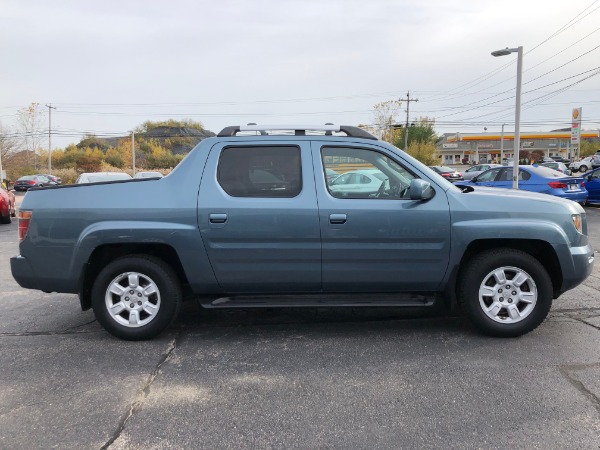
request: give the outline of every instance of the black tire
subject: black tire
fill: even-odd
[[[588,167],[584,165],[582,165],[579,167],[579,171],[582,173],[584,173],[588,171]]]
[[[92,290],[92,305],[94,313],[98,321],[110,334],[125,340],[144,340],[154,338],[170,326],[178,315],[182,299],[180,283],[173,269],[160,259],[146,255],[133,255],[119,258],[111,262],[99,273],[94,282]],[[133,288],[131,284],[125,288],[122,296],[112,293],[109,297],[108,289],[116,284],[117,280],[129,273],[138,274],[139,285]],[[138,325],[127,325],[119,322],[131,321],[132,311],[128,306],[130,304],[137,312],[138,320],[146,321],[150,318],[149,322]],[[142,280],[151,280],[156,288],[156,293],[145,295],[140,295],[148,285]],[[108,307],[109,302],[115,306],[119,304],[126,305],[119,315],[110,313]],[[153,314],[146,313],[147,305],[157,308]],[[130,300],[124,300],[129,293],[134,292]]]
[[[463,309],[475,327],[485,334],[498,337],[517,337],[532,331],[544,321],[552,305],[553,291],[552,283],[549,275],[541,263],[529,254],[515,249],[502,248],[487,251],[476,256],[469,261],[461,271],[458,282],[458,299]],[[511,273],[516,273],[513,268],[523,272],[522,278],[528,275],[527,280],[516,289],[510,277]],[[506,276],[505,286],[495,291],[499,286],[498,278],[489,276],[497,269],[502,269],[502,273]],[[480,300],[479,292],[487,279],[487,288],[495,297],[483,295]],[[510,317],[509,310],[514,311],[515,306],[519,311],[519,317],[522,313],[524,318],[517,318]],[[518,299],[522,297],[532,298],[537,291],[537,299],[530,303]],[[492,307],[496,308],[500,307],[495,318],[490,317],[494,315]],[[511,286],[509,289],[501,293],[501,289]],[[484,305],[492,311],[485,312]],[[507,294],[509,299],[503,298]]]
[[[6,216],[4,216],[0,215],[0,224],[10,224],[11,222],[11,217],[10,208]]]

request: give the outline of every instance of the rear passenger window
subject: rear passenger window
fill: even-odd
[[[531,178],[531,174],[525,171],[520,169],[518,177],[519,181],[526,181],[530,179]],[[512,176],[511,179],[512,181]]]
[[[234,197],[253,197],[276,198],[282,197],[286,198],[298,196],[302,189],[302,178],[300,154],[300,148],[295,146],[263,146],[259,147],[228,147],[222,150],[219,161],[217,176],[219,183],[226,193]]]

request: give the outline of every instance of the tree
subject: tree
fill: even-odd
[[[415,140],[409,144],[408,148],[406,152],[424,164],[429,166],[439,164],[439,159],[437,149],[434,142],[419,142]]]
[[[98,148],[102,150],[102,151],[106,151],[109,147],[105,140],[99,138],[92,134],[87,134],[77,145],[78,148]]]
[[[104,161],[114,167],[123,168],[125,164],[122,154],[115,148],[112,147],[107,150]]]
[[[135,128],[135,133],[143,133],[155,128],[160,127],[183,128],[188,128],[195,129],[199,131],[206,131],[202,123],[194,121],[190,119],[178,120],[170,119],[165,121],[146,121],[141,125]]]
[[[396,117],[400,110],[402,103],[400,100],[391,100],[379,103],[378,103],[373,106],[374,112],[373,110],[374,124],[376,129],[375,132],[381,139],[391,143],[397,140],[398,129],[393,127],[398,121]]]
[[[600,150],[600,143],[596,141],[592,141],[583,139],[581,139],[580,144],[580,155],[582,158],[593,154],[598,150]]]
[[[0,157],[5,158],[11,153],[15,152],[17,149],[17,142],[16,135],[10,129],[5,127],[0,122]]]
[[[412,142],[425,143],[431,143],[435,144],[438,138],[434,129],[435,119],[427,117],[419,117],[416,121],[412,123],[408,130],[408,147],[410,148]],[[404,148],[406,128],[402,128],[397,138],[393,144],[400,148]]]
[[[10,130],[3,127],[0,122],[0,184],[2,181],[2,177],[1,175],[3,171],[6,171],[7,156],[15,151],[17,147],[17,142],[14,134]]]
[[[104,154],[100,149],[96,148],[92,149],[91,148],[87,148],[83,150],[83,155],[78,158],[76,162],[76,167],[78,171],[83,172],[95,172],[100,171],[102,165]]]
[[[30,165],[29,156],[31,154],[36,155],[41,146],[41,143],[46,139],[46,131],[43,127],[45,115],[44,111],[40,107],[39,103],[33,102],[28,107],[22,108],[17,112],[17,120],[18,126],[22,135],[22,143],[24,148],[27,152],[27,164]],[[34,163],[37,169],[37,158],[35,158]]]

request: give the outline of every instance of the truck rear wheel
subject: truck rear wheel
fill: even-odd
[[[541,263],[529,254],[513,249],[504,248],[487,251],[471,259],[461,273],[459,281],[459,301],[470,320],[479,330],[488,335],[502,337],[516,337],[532,331],[545,320],[552,304],[553,289],[550,277]]]
[[[95,279],[92,290],[92,307],[98,322],[112,335],[125,340],[143,340],[155,337],[167,328],[177,316],[182,299],[180,283],[174,271],[160,259],[144,255],[136,255],[118,258],[107,265]]]

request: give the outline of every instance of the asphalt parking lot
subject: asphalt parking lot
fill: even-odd
[[[81,312],[76,295],[49,294],[21,289],[10,275],[9,257],[17,254],[17,222],[0,227],[0,449],[71,448],[82,449],[277,448],[524,448],[599,449],[600,441],[600,263],[584,284],[555,301],[549,319],[532,333],[518,339],[497,339],[479,336],[463,317],[417,317],[398,310],[325,310],[203,311],[193,303],[187,303],[174,327],[158,339],[147,342],[121,342],[100,329],[91,311]],[[600,209],[587,208],[589,233],[593,247],[600,250]]]

